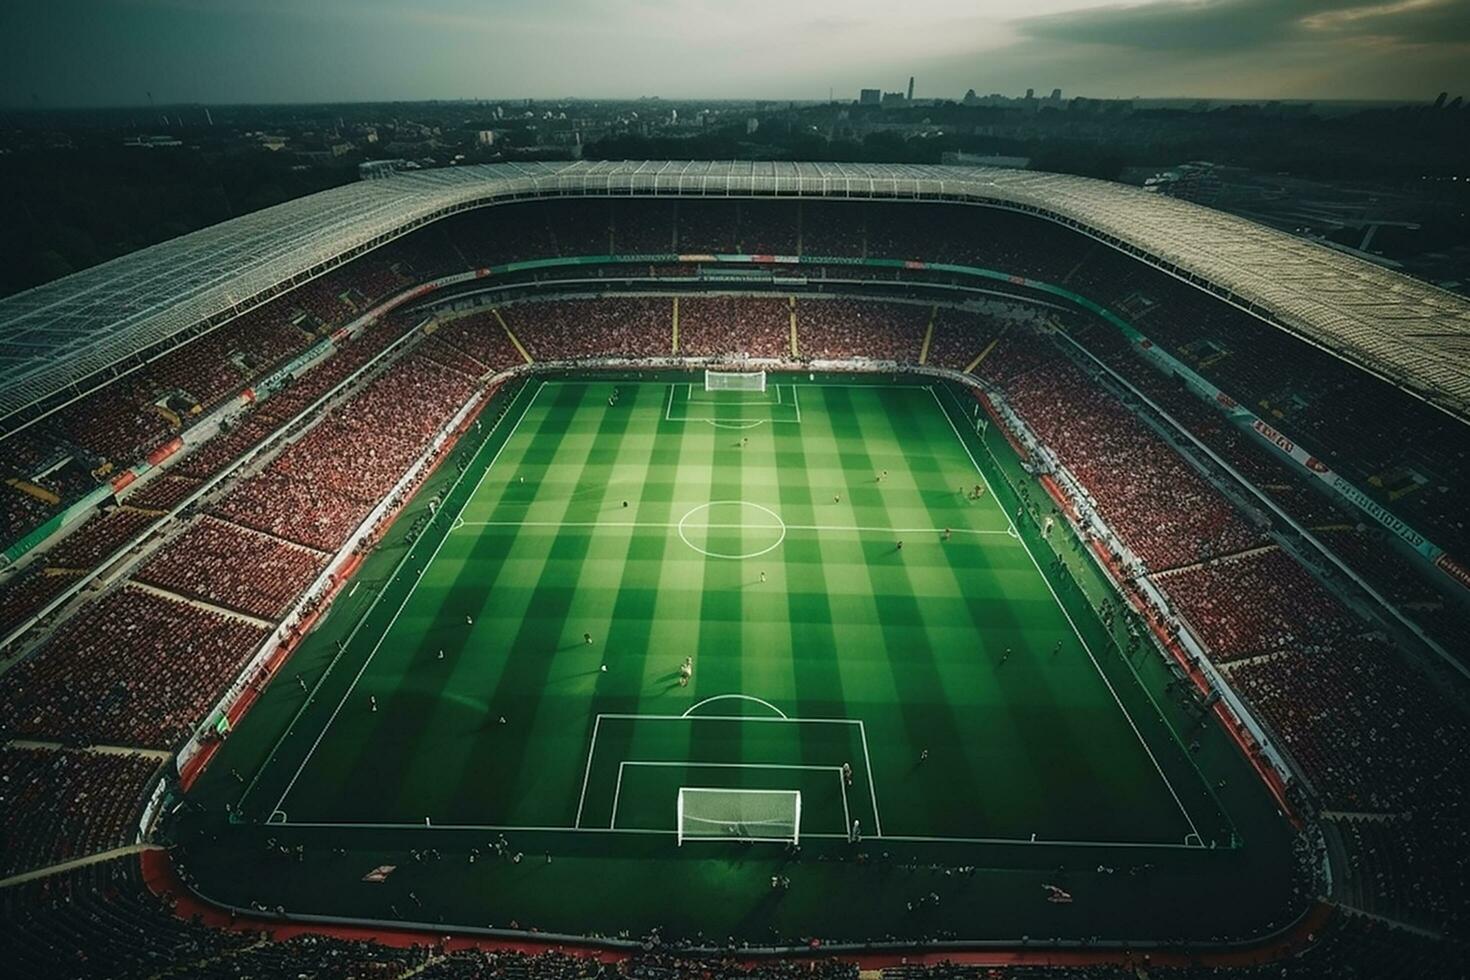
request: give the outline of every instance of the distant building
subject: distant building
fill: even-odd
[[[493,146],[495,142],[496,136],[494,130],[483,130],[477,132],[477,141],[478,145],[486,147]]]
[[[1192,161],[1147,178],[1144,185],[1146,191],[1202,204],[1212,204],[1219,200],[1223,187],[1218,165],[1201,161]]]
[[[1050,100],[1053,102],[1058,103],[1062,101],[1062,88],[1054,88],[1051,94]]]
[[[859,104],[875,106],[880,104],[882,96],[880,89],[863,89],[860,91]]]
[[[1034,99],[1034,88],[1027,88],[1025,95],[1025,99],[1029,101]]]
[[[132,136],[124,139],[123,143],[124,147],[139,148],[161,148],[182,146],[182,142],[177,138],[169,136]]]
[[[957,151],[942,152],[941,161],[944,165],[967,166],[981,166],[1020,170],[1029,169],[1030,157],[973,154]]]
[[[914,76],[910,76],[908,83],[906,98],[907,101],[912,102],[914,97],[914,90],[915,80]]]
[[[367,161],[359,164],[358,168],[359,180],[385,179],[403,170],[419,169],[417,165],[410,161],[403,159],[389,159],[383,160]]]

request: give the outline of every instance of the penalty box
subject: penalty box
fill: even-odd
[[[865,835],[881,835],[881,817],[867,749],[865,729],[861,720],[688,713],[681,715],[598,714],[594,722],[575,821],[576,827],[676,834],[679,790],[690,788],[798,792],[801,796],[801,837],[844,839],[855,819]],[[843,777],[843,764],[851,766],[851,784]]]
[[[723,390],[709,391],[691,383],[669,384],[665,400],[664,420],[672,422],[704,422],[716,427],[735,428],[752,428],[765,424],[792,424],[801,422],[800,398],[795,384],[772,384],[763,391]]]

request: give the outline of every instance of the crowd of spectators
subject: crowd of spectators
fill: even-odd
[[[681,297],[678,309],[679,355],[691,357],[705,357],[736,354],[759,358],[791,357],[791,308],[789,300],[777,298],[750,298],[723,296]]]
[[[436,432],[467,401],[475,386],[471,380],[414,351],[401,359],[281,452],[263,471],[241,483],[218,506],[218,514],[232,521],[323,552],[334,552],[398,480]]]
[[[79,573],[65,570],[32,567],[15,575],[0,586],[0,635],[8,634],[60,595],[79,578]]]
[[[673,301],[666,297],[610,297],[605,299],[569,300],[522,304],[504,309],[502,314],[533,357],[540,359],[575,358],[610,356],[630,358],[668,356],[672,350]]]
[[[244,529],[205,515],[155,553],[136,574],[134,578],[229,609],[273,621],[283,618],[291,604],[321,572],[329,556],[255,531]]]
[[[160,767],[160,760],[143,755],[25,747],[6,745],[0,748],[0,878],[123,846],[135,836],[145,788]]]
[[[931,307],[924,305],[863,301],[844,298],[797,300],[795,305],[798,352],[802,358],[825,359],[867,358],[907,363],[918,363],[925,332],[931,316]]]
[[[207,611],[187,602],[168,599],[128,585],[87,604],[75,615],[63,623],[40,649],[0,674],[0,715],[11,735],[68,742],[87,741],[118,745],[163,748],[175,746],[206,714],[221,690],[222,679],[233,677],[267,632],[234,616]]]
[[[988,355],[977,370],[1001,387],[1005,398],[1088,491],[1098,512],[1124,540],[1149,572],[1158,572],[1244,551],[1267,542],[1263,531],[1245,520],[1226,498],[1193,469],[1168,444],[1119,401],[1106,393],[1041,338],[1022,330]]]
[[[212,929],[174,914],[169,907],[146,890],[137,857],[122,857],[56,874],[0,890],[0,949],[4,949],[7,974],[18,977],[47,977],[56,980],[137,980],[184,968],[257,943],[258,935]]]
[[[125,505],[111,507],[101,510],[51,548],[47,554],[47,564],[52,567],[80,571],[91,568],[108,558],[145,528],[157,521],[157,514]]]
[[[1364,626],[1293,557],[1273,546],[1266,550],[1209,561],[1153,577],[1176,608],[1185,612],[1196,635],[1220,662],[1281,652],[1329,650],[1338,639]]]
[[[1470,923],[1470,826],[1462,818],[1470,798],[1470,765],[1456,748],[1470,738],[1470,725],[1448,691],[1330,592],[1302,564],[1239,517],[1226,499],[1136,415],[1039,336],[1023,331],[1007,338],[979,368],[1086,491],[1086,500],[1146,565],[1134,573],[1148,575],[1280,744],[1307,776],[1315,801],[1330,811],[1394,817],[1393,830],[1434,827],[1435,836],[1388,833],[1402,843],[1392,876],[1381,875],[1361,882],[1387,913],[1416,917],[1440,927]]]

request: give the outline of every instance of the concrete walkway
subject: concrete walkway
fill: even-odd
[[[150,850],[163,850],[156,844],[135,844],[86,856],[69,861],[25,872],[0,880],[0,888],[11,887],[75,869]]]

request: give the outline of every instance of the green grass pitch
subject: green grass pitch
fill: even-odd
[[[854,818],[870,838],[1196,845],[1208,791],[1181,778],[1183,751],[1140,736],[1139,695],[1098,667],[1106,652],[1084,642],[1040,566],[993,491],[973,500],[968,490],[983,482],[963,404],[938,384],[819,384],[775,375],[767,392],[706,392],[698,381],[532,380],[505,420],[508,438],[488,441],[444,499],[447,534],[426,534],[352,634],[319,703],[265,760],[245,797],[247,815],[292,824],[564,829],[567,834],[622,832],[673,836],[679,787],[799,790],[803,838],[842,838]],[[681,686],[677,668],[692,656],[693,680]]]

